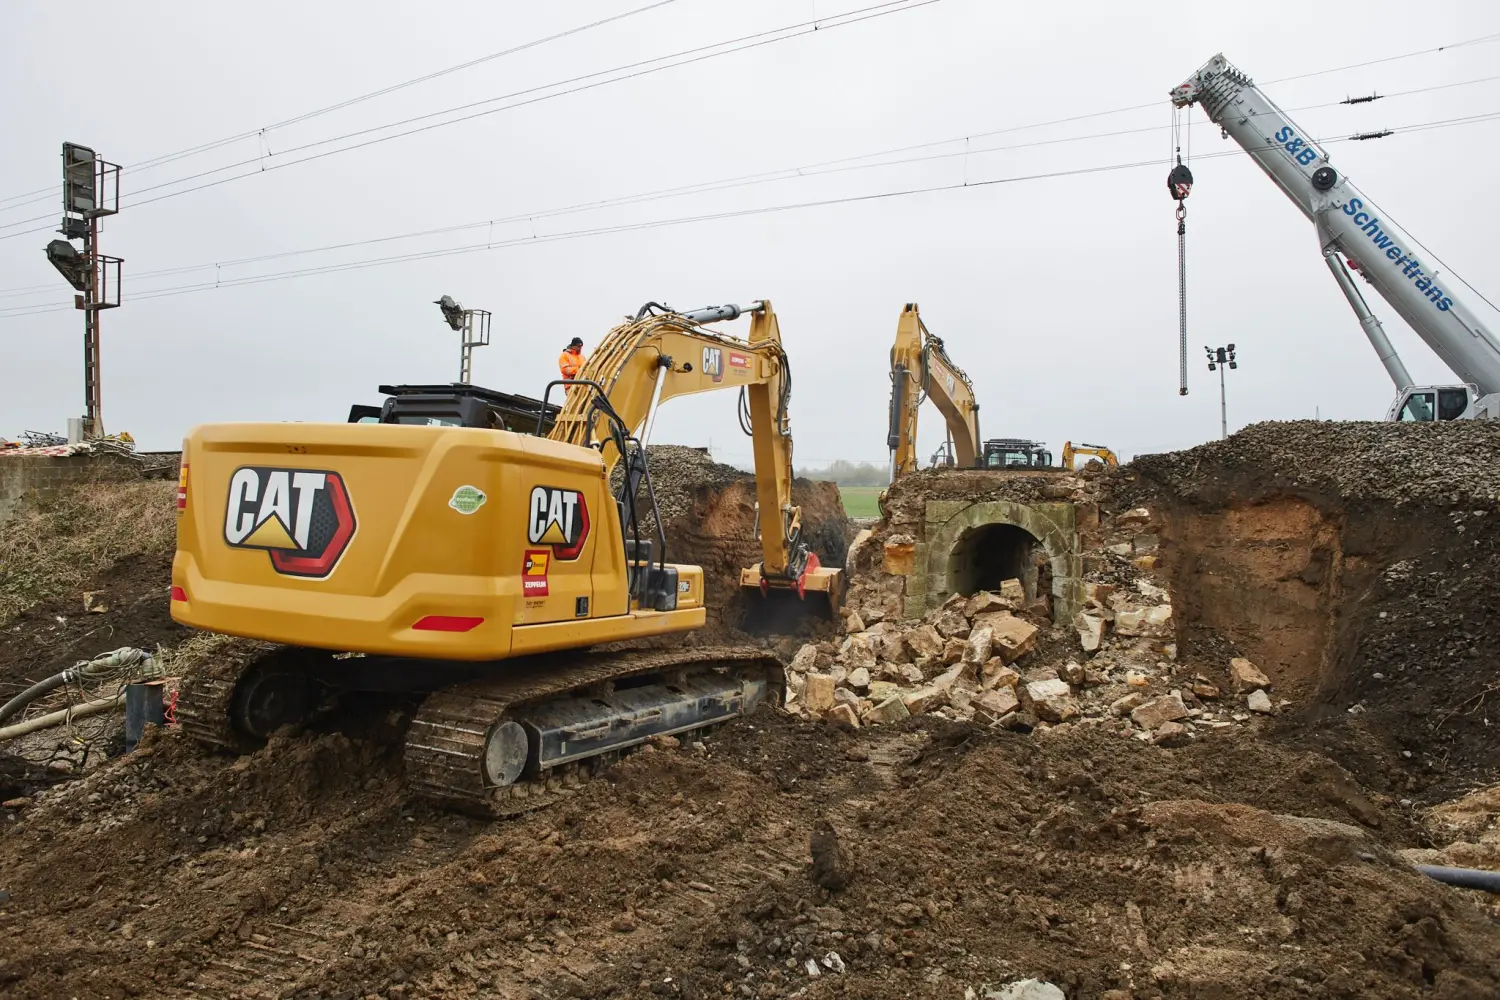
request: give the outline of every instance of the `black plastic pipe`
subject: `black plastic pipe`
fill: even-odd
[[[1417,870],[1428,877],[1443,883],[1465,888],[1476,889],[1494,893],[1500,893],[1500,872],[1474,869],[1419,864],[1415,866]]]

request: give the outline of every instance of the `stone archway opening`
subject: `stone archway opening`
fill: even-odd
[[[1050,590],[1050,571],[1046,581],[1041,580],[1040,564],[1048,561],[1039,539],[1017,525],[998,522],[969,527],[958,536],[948,556],[948,592],[967,595],[987,590],[998,593],[1004,580],[1019,578],[1029,600]]]

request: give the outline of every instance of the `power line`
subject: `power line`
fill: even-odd
[[[408,262],[475,253],[497,249],[715,221],[846,204],[864,203],[912,196],[1149,167],[1161,165],[1159,158],[1016,176],[908,188],[892,191],[836,197],[786,204],[734,210],[516,238],[286,271],[161,289],[131,297],[133,302],[229,287],[235,287]],[[1485,114],[1398,127],[1397,133],[1415,132],[1500,119],[1499,111]],[[0,312],[1,320],[72,309],[65,305],[50,305]],[[1198,155],[1197,160],[1246,155],[1240,148]],[[1345,137],[1318,141],[1326,145],[1349,140]]]
[[[501,58],[534,48],[674,3],[679,0],[659,0],[653,3],[533,40],[435,71],[282,120],[260,128],[240,133],[128,165],[124,168],[134,172],[145,171],[230,144],[263,135],[272,130],[292,125]],[[44,197],[22,202],[0,210],[5,211],[55,197],[59,187],[54,185],[17,195],[0,198],[0,205],[39,194]]]
[[[775,43],[934,4],[942,0],[887,0],[881,3],[828,18],[817,19],[684,50],[437,111],[292,147],[276,155],[283,156],[442,116],[559,87],[568,88],[508,104],[374,138],[292,160],[268,164],[259,156],[139,189],[137,195],[245,167],[256,166],[252,170],[148,198],[129,201],[121,208],[134,208],[257,175],[561,97]],[[50,219],[51,214],[0,224],[0,230]],[[48,230],[50,226],[41,227],[0,235],[1,240]]]
[[[636,204],[689,194],[710,193],[772,181],[802,179],[849,171],[898,166],[1056,144],[1122,136],[1171,129],[1167,124],[996,146],[981,147],[873,163],[858,161],[935,147],[1110,114],[1101,112],[1024,125],[1012,126],[957,137],[762,172],[590,201],[555,208],[517,213],[508,216],[296,250],[291,250],[241,258],[165,268],[133,274],[133,281],[213,269],[218,272],[231,267],[390,242],[454,233],[468,230],[562,216],[590,210]],[[1394,92],[1383,96],[1392,98],[1500,80],[1500,75]],[[55,292],[55,282],[0,290],[0,299]],[[1331,101],[1289,109],[1294,112],[1338,106],[1342,101]],[[1194,122],[1193,127],[1210,127],[1212,122]]]

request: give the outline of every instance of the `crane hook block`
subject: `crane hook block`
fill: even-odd
[[[1171,197],[1180,202],[1189,196],[1193,181],[1192,173],[1187,166],[1179,162],[1170,172],[1167,181],[1168,186]]]

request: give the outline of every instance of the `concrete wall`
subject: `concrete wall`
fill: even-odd
[[[152,453],[138,457],[107,452],[64,455],[0,455],[0,522],[9,519],[25,500],[32,497],[44,501],[53,497],[66,488],[87,482],[149,477],[176,477],[179,457],[173,453]]]

